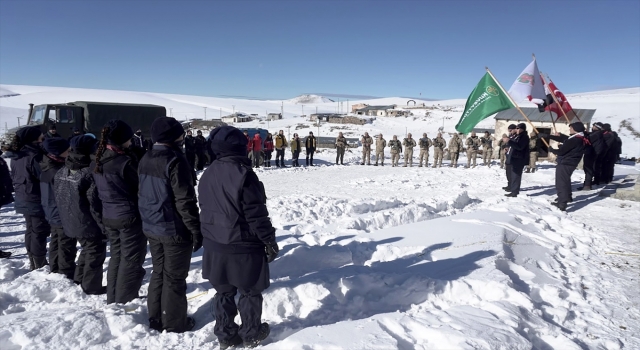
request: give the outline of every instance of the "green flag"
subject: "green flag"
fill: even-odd
[[[455,127],[457,131],[465,134],[469,132],[482,120],[498,112],[515,107],[506,94],[498,87],[498,83],[493,79],[491,75],[487,72],[472,92],[467,100],[464,111],[458,123]]]

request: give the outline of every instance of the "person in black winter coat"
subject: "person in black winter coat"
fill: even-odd
[[[15,208],[16,212],[23,215],[26,223],[25,244],[30,263],[30,270],[38,269],[48,264],[46,259],[47,247],[47,238],[50,234],[50,227],[45,216],[41,201],[40,182],[40,165],[43,155],[41,143],[44,139],[39,127],[31,126],[18,130],[7,152],[11,161],[11,176],[15,193]]]
[[[147,143],[142,133],[142,129],[137,129],[130,140],[131,140],[131,146],[140,148],[146,151],[147,147],[146,148]]]
[[[610,124],[603,124],[603,137],[605,144],[606,150],[603,157],[602,168],[602,183],[606,184],[610,183],[613,179],[615,164],[617,156],[616,154],[617,150],[617,133],[613,132],[611,128]]]
[[[507,152],[507,158],[506,163],[510,165],[511,175],[509,186],[510,193],[504,195],[508,197],[517,197],[520,191],[522,174],[525,166],[529,163],[529,137],[526,131],[526,124],[521,123],[516,126],[516,135],[512,138],[503,138],[503,141],[509,148]]]
[[[190,265],[191,253],[197,251],[202,245],[202,235],[200,231],[200,221],[192,171],[182,151],[182,146],[184,139],[184,129],[178,121],[169,117],[160,117],[155,120],[151,127],[152,139],[156,142],[141,160],[138,168],[139,178],[138,204],[143,224],[143,230],[149,241],[153,269],[148,291],[147,303],[151,328],[160,331],[165,330],[169,332],[184,332],[193,329],[195,322],[193,318],[187,316],[186,283]]]
[[[52,124],[49,128],[48,132],[45,134],[44,138],[62,138],[62,136],[57,133],[57,128],[55,124]]]
[[[203,170],[206,163],[206,158],[205,153],[207,140],[202,136],[202,131],[198,130],[195,139],[195,149],[197,158],[196,169],[198,171]]]
[[[214,330],[222,348],[238,345],[243,342],[248,347],[255,346],[269,335],[269,324],[261,323],[262,305],[262,293],[269,285],[269,263],[275,259],[279,251],[276,241],[275,230],[272,226],[266,206],[266,198],[264,187],[252,169],[251,162],[246,156],[246,138],[237,128],[225,126],[212,131],[210,137],[215,159],[210,166],[203,174],[198,187],[201,211],[200,215],[204,239],[203,276],[209,280],[216,292],[213,302],[216,324]],[[239,310],[243,325],[239,328],[234,320]],[[234,298],[239,290],[240,296],[237,307]]]
[[[578,188],[577,190],[591,190],[593,185],[599,184],[600,178],[600,174],[595,170],[599,167],[598,163],[601,161],[605,148],[605,144],[602,131],[602,123],[594,123],[591,133],[584,132],[584,136],[589,139],[589,145],[586,145],[584,153],[583,163],[583,167],[585,174],[585,178],[583,186]]]
[[[139,290],[146,272],[143,266],[147,251],[147,240],[143,232],[138,206],[138,159],[132,151],[132,138],[135,138],[132,128],[122,120],[110,120],[103,128],[95,160],[93,177],[102,205],[102,220],[106,234],[110,243],[110,257],[107,275],[107,304],[114,303],[126,303],[139,297]]]
[[[73,137],[78,136],[83,134],[82,130],[80,128],[74,127],[73,127],[72,131],[72,135],[69,137],[68,137],[67,141],[70,142]]]
[[[11,178],[10,171],[7,164],[1,156],[0,159],[0,207],[10,204],[14,202],[13,193],[13,184]],[[11,252],[7,252],[0,250],[0,258],[9,258],[12,254]],[[3,150],[0,150],[0,156],[3,154]]]
[[[81,286],[86,294],[98,295],[106,293],[106,287],[102,287],[103,265],[106,255],[106,237],[103,230],[101,214],[102,210],[101,204],[92,174],[93,172],[90,166],[92,162],[91,156],[97,149],[97,140],[91,135],[75,136],[71,141],[71,150],[65,161],[65,166],[56,173],[54,184],[55,197],[65,234],[69,237],[77,239],[82,248],[79,255],[75,272],[74,281]]]
[[[505,142],[503,137],[503,148],[505,148],[505,162],[505,170],[507,181],[507,186],[503,187],[502,189],[508,192],[511,192],[511,167],[512,169],[510,162],[508,161],[508,157],[506,157],[509,152],[508,142]],[[514,124],[510,124],[508,127],[508,139],[512,139],[516,137],[516,130],[517,126]]]
[[[582,158],[586,149],[590,144],[589,139],[584,136],[585,127],[582,123],[577,122],[570,124],[570,136],[560,134],[556,136],[552,135],[548,137],[563,144],[557,149],[549,148],[551,152],[557,155],[556,176],[556,188],[558,195],[557,201],[551,204],[566,212],[567,204],[572,199],[571,180],[571,175],[575,170]]]
[[[196,141],[195,137],[192,136],[192,130],[188,130],[184,142],[184,146],[186,158],[191,168],[195,170],[196,168]]]
[[[76,266],[75,261],[77,250],[77,239],[69,237],[65,235],[55,196],[54,185],[55,176],[60,169],[64,167],[66,158],[68,155],[70,146],[68,141],[63,138],[49,138],[44,140],[42,145],[46,154],[40,163],[41,172],[40,179],[41,201],[48,222],[51,227],[51,237],[49,247],[49,257],[50,271],[53,273],[60,273],[73,281]]]
[[[309,165],[313,166],[313,156],[316,150],[317,146],[316,138],[313,134],[313,132],[309,132],[309,136],[307,137],[305,141],[306,155],[306,166],[310,166]]]

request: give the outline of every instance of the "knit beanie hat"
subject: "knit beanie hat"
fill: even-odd
[[[77,135],[72,138],[70,142],[71,149],[76,153],[84,155],[89,155],[94,153],[97,149],[97,139],[91,135]]]
[[[520,123],[517,125],[517,129],[518,128],[522,130],[526,130],[526,124],[524,123]]]
[[[134,133],[131,127],[125,122],[121,120],[113,119],[106,123],[105,127],[109,128],[109,131],[106,137],[109,142],[114,145],[121,145],[127,142],[133,137]]]
[[[211,149],[216,156],[219,157],[235,155],[246,156],[247,138],[239,129],[231,126],[223,126],[212,130],[209,137],[211,141]]]
[[[48,138],[44,140],[42,145],[45,151],[50,154],[59,157],[63,153],[68,150],[70,146],[69,142],[65,139],[56,137],[57,138]]]
[[[151,126],[151,133],[152,141],[158,143],[172,143],[176,141],[179,137],[185,133],[183,126],[175,119],[171,117],[160,117],[155,119]]]
[[[38,139],[42,134],[40,127],[34,126],[28,126],[30,127],[25,127],[17,131],[16,134],[20,140],[21,144],[29,144],[33,142],[38,140]]]
[[[517,128],[518,127],[514,124],[510,124],[508,127],[508,130],[513,130]]]
[[[580,132],[584,132],[585,130],[584,124],[580,122],[575,122],[569,125],[573,128],[573,130],[579,133]]]

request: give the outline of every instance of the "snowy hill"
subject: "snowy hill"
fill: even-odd
[[[332,100],[323,96],[316,95],[310,94],[304,94],[292,99],[288,100],[289,102],[297,104],[317,104],[334,102],[334,100]]]
[[[341,130],[349,137],[358,137],[364,132],[403,136],[409,131],[416,136],[426,132],[433,137],[440,127],[446,132],[452,132],[464,109],[465,99],[458,99],[437,101],[415,100],[417,105],[425,105],[428,109],[413,109],[414,116],[403,118],[377,118],[373,123],[360,126],[346,126],[331,124],[322,124],[319,128],[311,123],[296,116],[318,112],[323,113],[351,112],[350,106],[359,103],[365,103],[371,105],[396,105],[401,108],[414,104],[406,98],[394,97],[336,102],[318,95],[304,95],[288,100],[253,100],[234,98],[210,97],[124,91],[12,85],[0,85],[0,89],[17,95],[8,97],[0,98],[0,131],[18,125],[18,117],[23,117],[20,123],[25,123],[29,103],[39,104],[46,103],[62,103],[81,100],[111,102],[156,104],[164,106],[171,115],[180,120],[203,118],[211,119],[230,114],[234,111],[264,116],[268,113],[278,113],[284,109],[284,119],[269,123],[258,121],[242,124],[251,127],[269,128],[273,130],[295,130],[302,134],[313,130],[321,136],[336,136]],[[623,141],[623,154],[630,157],[640,157],[640,87],[567,95],[574,108],[592,108],[597,110],[593,120],[612,124],[613,129],[619,133]],[[493,127],[495,121],[491,118],[486,118],[477,127]],[[522,102],[522,106],[535,106],[528,102]]]

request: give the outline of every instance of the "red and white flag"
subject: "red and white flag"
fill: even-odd
[[[549,100],[545,108],[546,111],[550,111],[557,114],[556,121],[562,117],[566,114],[573,110],[572,106],[569,103],[565,96],[547,76],[547,80],[548,82],[545,86],[549,92],[553,94],[558,102],[557,104],[553,99]]]
[[[544,100],[546,96],[544,88],[544,84],[541,79],[537,64],[535,58],[521,73],[512,85],[508,92],[516,103],[522,101],[526,98],[530,101],[534,99],[539,99]]]

